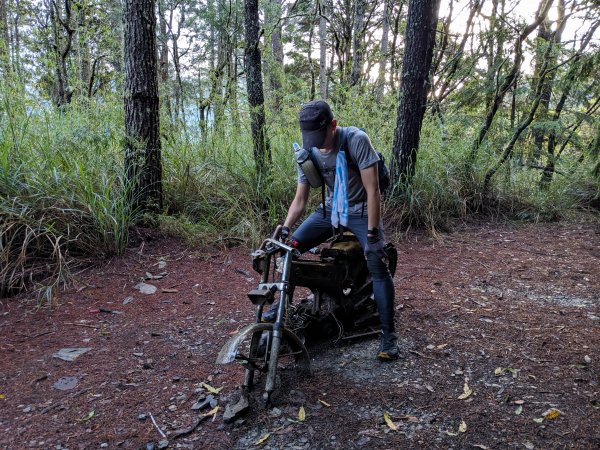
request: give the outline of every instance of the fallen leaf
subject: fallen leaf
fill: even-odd
[[[318,401],[322,404],[327,407],[330,407],[331,405],[325,401],[320,399]]]
[[[305,422],[306,415],[305,410],[303,406],[301,406],[298,413],[298,419],[303,422],[304,420]]]
[[[270,437],[270,433],[267,433],[259,439],[253,444],[255,445],[259,445],[263,443]]]
[[[441,344],[437,346],[437,349],[441,350],[441,349],[445,348],[448,344],[444,343],[446,344]]]
[[[425,388],[429,391],[433,393],[434,391],[433,387],[430,385],[425,385]]]
[[[163,293],[178,293],[178,289],[168,288],[162,288],[161,291]]]
[[[515,399],[514,404],[518,405],[522,405],[526,402],[523,400],[516,400]]]
[[[405,416],[398,417],[399,420],[406,420],[409,422],[416,423],[420,422],[418,418],[414,416],[407,415]]]
[[[0,399],[4,399],[5,397],[5,395],[1,394],[0,395]]]
[[[520,369],[508,368],[505,369],[505,370],[511,373],[514,379],[515,378],[517,377],[519,372],[520,372]]]
[[[473,392],[466,382],[465,383],[463,388],[463,392],[458,398],[458,399],[463,400],[468,398]]]
[[[216,418],[216,415],[221,407],[217,406],[213,408],[213,409],[206,413],[202,414],[202,416],[209,416],[214,415]],[[214,416],[213,419],[214,421]]]
[[[503,373],[504,369],[500,367],[496,368],[494,372],[496,376],[500,376]]]
[[[467,424],[463,421],[465,420],[461,420],[458,431],[461,433],[465,433],[467,430]]]
[[[95,413],[95,411],[93,410],[89,412],[88,413],[88,414],[78,420],[81,422],[86,422],[90,420],[94,417]]]
[[[398,429],[398,428],[391,419],[388,412],[386,411],[384,411],[384,419],[386,423],[391,430],[397,431]]]
[[[518,405],[516,409],[515,408],[515,413],[516,415],[520,415],[521,414],[523,409],[522,405]]]
[[[454,433],[447,430],[445,430],[445,433],[450,436],[457,436],[458,434],[459,433]]]
[[[560,416],[562,412],[555,408],[550,408],[550,409],[546,411],[542,414],[545,420],[552,420]]]
[[[215,388],[206,383],[202,383],[202,386],[209,392],[213,394],[219,394],[223,388],[224,387],[216,388]]]
[[[544,418],[542,417],[538,418],[534,418],[533,421],[539,424],[541,424],[544,420]]]
[[[473,444],[472,447],[477,448],[484,450],[489,450],[489,447],[488,447],[484,445],[478,444]]]

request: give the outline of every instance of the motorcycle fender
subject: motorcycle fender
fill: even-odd
[[[273,327],[273,323],[255,323],[245,327],[232,337],[224,344],[219,353],[216,360],[216,364],[227,364],[234,361],[240,345],[245,339],[250,338],[256,332],[272,331]],[[300,350],[300,354],[297,358],[297,360],[306,372],[307,374],[311,374],[310,363],[310,358],[307,349],[297,335],[289,330],[285,329],[284,332],[285,337],[291,345]]]
[[[216,362],[218,364],[227,364],[234,361],[241,343],[247,338],[251,337],[256,332],[268,331],[268,330],[272,329],[272,324],[268,323],[256,323],[247,326],[242,329],[225,343],[218,354]]]

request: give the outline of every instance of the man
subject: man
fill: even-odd
[[[373,290],[382,328],[382,334],[377,358],[384,361],[396,360],[399,356],[394,321],[394,289],[392,279],[385,261],[383,224],[381,218],[381,198],[378,175],[378,155],[374,150],[366,133],[355,127],[339,127],[328,104],[324,101],[313,101],[304,105],[299,112],[299,123],[302,134],[304,149],[312,150],[313,160],[323,177],[328,193],[326,202],[308,217],[291,236],[290,240],[303,252],[323,242],[334,234],[332,225],[340,224],[354,233],[365,251],[368,266],[373,282]],[[283,225],[282,237],[289,237],[290,230],[304,213],[309,196],[310,184],[299,166],[297,190]],[[340,180],[346,181],[342,186]],[[336,169],[338,180],[336,185]]]

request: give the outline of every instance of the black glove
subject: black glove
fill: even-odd
[[[290,235],[290,230],[288,227],[284,226],[283,225],[280,231],[280,239],[282,242],[286,242],[289,239]]]
[[[365,250],[365,254],[375,254],[381,259],[386,262],[387,256],[384,250],[384,242],[378,229],[369,230],[367,237],[367,244]]]

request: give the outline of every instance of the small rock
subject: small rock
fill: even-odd
[[[61,390],[69,390],[74,388],[78,385],[79,379],[76,377],[61,377],[60,379],[55,382],[52,386],[54,389]]]
[[[100,446],[100,448],[108,448],[108,443],[104,442],[106,443],[102,443]]]
[[[244,414],[248,412],[249,408],[249,404],[247,394],[239,390],[237,402],[228,404],[225,410],[223,417],[223,421],[228,424],[233,422],[237,419]],[[235,401],[234,397],[231,402]]]
[[[282,411],[278,408],[274,407],[274,409],[273,407],[269,413],[269,415],[272,417],[279,417],[282,415]]]
[[[146,444],[146,450],[155,450],[156,448],[155,444],[152,442],[150,442]]]
[[[53,355],[53,357],[66,361],[73,361],[84,353],[88,352],[92,348],[63,348]]]
[[[138,283],[134,288],[140,291],[140,293],[149,295],[153,294],[157,291],[157,287],[153,285],[145,283],[141,282],[143,283]]]
[[[133,355],[137,357],[143,357],[144,355],[144,353],[142,352],[134,352]]]
[[[134,300],[134,297],[132,296],[128,296],[123,300],[122,304],[125,305],[129,304],[130,303]]]
[[[177,406],[175,405],[170,405],[168,408],[169,411],[173,412],[177,410]]]
[[[162,450],[167,449],[169,445],[169,441],[167,440],[160,440],[158,444],[158,450]]]
[[[584,360],[586,364],[590,364],[591,363],[591,359],[589,355],[585,355],[584,358]]]
[[[194,410],[201,410],[207,408],[215,398],[211,395],[206,396],[208,397],[201,397],[197,402],[193,404],[191,409]]]
[[[22,411],[24,412],[22,413],[30,413],[32,411],[32,407],[30,406],[25,407]]]
[[[172,381],[175,382],[179,382],[181,379],[182,378],[178,376],[174,376],[173,378],[172,376]]]
[[[147,415],[144,413],[140,414],[139,414],[137,418],[138,420],[143,421],[147,419]]]

